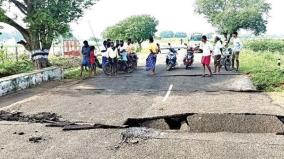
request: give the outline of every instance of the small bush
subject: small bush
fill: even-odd
[[[263,39],[259,40],[250,40],[245,42],[244,44],[245,48],[250,49],[256,52],[264,51],[273,52],[280,52],[284,53],[284,40],[272,40],[266,39]]]

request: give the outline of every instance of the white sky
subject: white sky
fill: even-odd
[[[198,32],[205,33],[214,31],[214,28],[207,22],[205,18],[194,13],[194,0],[100,0],[94,7],[86,12],[84,17],[76,23],[71,25],[75,36],[81,39],[86,39],[94,34],[97,36],[100,36],[102,31],[107,27],[111,25],[115,24],[121,20],[131,15],[148,14],[152,15],[158,19],[160,23],[158,27],[158,31],[168,30],[179,31],[183,31],[189,33],[194,32]],[[272,3],[272,10],[270,13],[271,19],[270,17],[268,28],[268,34],[284,34],[283,9],[284,4],[284,0],[267,0]]]
[[[159,20],[159,24],[158,29],[160,31],[166,30],[181,31],[189,33],[196,32],[206,33],[210,32],[214,32],[214,28],[207,22],[205,18],[194,13],[194,0],[101,0],[90,9],[86,11],[84,17],[77,22],[72,23],[71,26],[73,33],[77,38],[81,40],[88,39],[94,35],[100,36],[102,31],[107,27],[115,24],[121,20],[129,16],[134,15],[145,14],[149,14],[155,17]],[[272,3],[272,9],[270,13],[270,17],[268,27],[268,34],[280,34],[284,35],[284,23],[283,19],[284,11],[283,7],[284,5],[284,0],[266,0]],[[12,31],[12,29],[8,27],[5,27],[5,31]]]

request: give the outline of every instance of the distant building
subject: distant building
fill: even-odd
[[[80,41],[75,39],[71,39],[69,40],[63,40],[63,51],[65,56],[68,56],[77,57],[81,55],[81,53],[80,49],[81,49],[80,45]]]

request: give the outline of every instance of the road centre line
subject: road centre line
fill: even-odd
[[[166,102],[170,95],[173,88],[173,84],[171,84],[168,91],[167,92],[166,96],[164,97],[163,102]]]

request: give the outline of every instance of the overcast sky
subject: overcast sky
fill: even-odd
[[[105,28],[116,23],[125,18],[132,15],[149,14],[155,17],[159,20],[159,24],[158,29],[160,31],[166,30],[181,31],[189,33],[196,32],[206,33],[210,32],[214,32],[214,28],[207,22],[205,18],[194,13],[194,0],[100,0],[97,4],[90,9],[85,12],[84,17],[77,22],[72,23],[71,27],[75,36],[76,37],[81,40],[87,39],[95,34],[98,37]],[[284,12],[284,0],[268,0],[272,5],[272,11],[270,12],[270,16],[268,27],[268,34],[284,34],[284,24],[283,20]],[[5,30],[12,30],[8,27],[5,27]]]
[[[74,32],[75,36],[81,39],[86,39],[94,34],[97,36],[101,35],[101,32],[108,26],[115,24],[121,20],[131,15],[149,14],[157,18],[160,22],[158,28],[159,31],[168,30],[189,32],[198,32],[205,33],[214,31],[214,29],[203,17],[198,15],[194,13],[194,0],[126,0],[100,0],[94,7],[86,12],[84,17],[76,23],[71,25]],[[284,34],[283,9],[284,4],[284,0],[267,0],[272,3],[272,10],[270,13],[271,17],[269,21],[268,30],[267,34]]]

